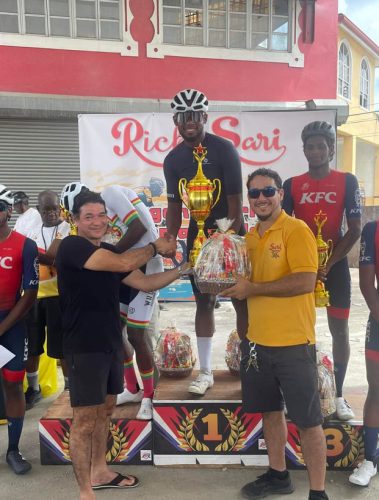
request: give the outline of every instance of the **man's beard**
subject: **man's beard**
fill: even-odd
[[[259,221],[263,222],[270,218],[271,214],[272,215],[271,213],[267,215],[261,215],[261,216],[256,213],[257,217],[259,220]]]

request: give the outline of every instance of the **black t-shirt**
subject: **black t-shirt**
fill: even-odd
[[[91,352],[107,352],[123,348],[119,310],[119,296],[120,282],[129,273],[120,273],[87,270],[83,266],[92,254],[100,248],[94,245],[85,238],[78,236],[67,236],[61,243],[57,253],[56,264],[58,276],[58,285],[63,325],[63,352],[68,353]],[[103,242],[100,247],[117,253],[115,247]]]
[[[242,176],[240,159],[237,151],[230,141],[212,134],[206,133],[201,145],[207,148],[207,155],[204,160],[202,165],[204,174],[210,180],[217,178],[221,180],[221,195],[219,200],[212,210],[205,224],[206,228],[213,227],[216,219],[227,217],[228,211],[227,196],[230,195],[242,194]],[[186,178],[189,182],[196,174],[198,165],[196,160],[193,155],[193,148],[182,142],[171,151],[166,157],[164,161],[164,171],[167,187],[167,194],[168,200],[181,203],[181,199],[179,195],[178,185],[181,178]],[[190,225],[194,229],[197,223],[191,218]],[[214,195],[218,192],[216,188]]]

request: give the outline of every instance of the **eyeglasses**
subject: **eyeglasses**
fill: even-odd
[[[248,191],[248,196],[253,199],[258,199],[261,193],[264,197],[269,198],[273,197],[278,190],[278,188],[271,186],[267,186],[262,189],[254,188],[250,188]]]
[[[189,122],[193,122],[198,123],[202,121],[204,114],[202,111],[187,111],[185,112],[181,112],[177,113],[174,115],[174,119],[177,124],[181,124]]]
[[[7,211],[9,210],[10,206],[11,205],[9,205],[4,201],[0,200],[0,212]]]

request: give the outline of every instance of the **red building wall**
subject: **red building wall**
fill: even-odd
[[[336,93],[337,49],[337,0],[316,0],[315,34],[313,43],[302,43],[303,34],[299,33],[299,46],[304,55],[304,68],[293,67],[280,63],[184,58],[167,56],[162,59],[146,58],[146,45],[154,36],[154,26],[150,19],[153,7],[153,0],[131,0],[130,4],[134,17],[130,32],[139,45],[139,57],[129,57],[114,53],[108,53],[4,46],[0,46],[0,91],[7,92],[69,95],[67,96],[170,99],[180,88],[196,87],[203,89],[211,100],[240,101],[289,101],[315,99],[335,99]],[[299,18],[300,26],[304,27],[304,16],[302,11]]]

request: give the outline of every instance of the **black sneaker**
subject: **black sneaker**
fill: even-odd
[[[241,493],[245,498],[252,499],[260,499],[265,497],[271,494],[290,494],[294,492],[294,487],[291,481],[289,474],[286,479],[280,479],[273,477],[270,471],[267,472],[258,477],[255,481],[247,484],[241,489]]]
[[[310,492],[308,499],[309,500],[329,500],[329,498],[326,493],[327,492],[323,492],[322,496],[313,494]]]
[[[29,386],[25,393],[26,410],[28,410],[34,407],[36,403],[40,401],[42,399],[42,395],[40,387],[39,386],[39,390],[36,390]]]
[[[21,453],[17,450],[12,450],[7,453],[6,457],[6,461],[11,468],[15,473],[15,474],[19,474],[19,475],[27,473],[32,467],[32,465],[22,457]]]

